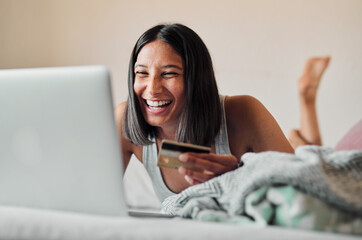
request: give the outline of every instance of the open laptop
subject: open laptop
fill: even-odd
[[[127,208],[123,191],[123,166],[120,145],[114,119],[109,72],[104,66],[78,66],[76,67],[65,67],[0,70],[0,205],[6,205],[48,209],[95,214],[119,216],[127,216]]]

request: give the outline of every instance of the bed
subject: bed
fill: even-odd
[[[172,218],[147,218],[125,217],[109,217],[56,211],[5,206],[0,206],[0,239],[27,239],[65,239],[144,239],[312,239],[325,240],[342,239],[361,239],[361,235],[346,234],[287,227],[273,226],[262,224],[240,224],[236,222],[223,222],[212,220],[205,221],[178,217]],[[137,160],[132,159],[124,177],[127,204],[132,207],[152,209],[157,211],[161,209],[161,205],[154,193],[150,181],[142,165]],[[361,131],[362,121],[360,121],[356,129],[356,125],[353,132]],[[360,139],[361,134],[351,134]],[[359,228],[361,222],[359,218],[359,223],[354,227]],[[180,199],[174,198],[174,203]],[[356,145],[356,141],[351,141]]]
[[[309,239],[322,240],[359,239],[359,237],[339,234],[325,233],[275,227],[241,226],[228,224],[199,222],[177,218],[171,219],[144,219],[128,217],[122,218],[112,218],[48,211],[29,209],[6,207],[1,206],[0,209],[0,239],[15,239],[19,240],[26,239],[45,239],[50,240],[85,239],[90,240],[95,239],[99,240],[108,239],[153,239],[157,240],[166,239],[252,239],[256,240],[261,239]]]
[[[158,239],[267,239],[314,239],[318,240],[349,239],[360,239],[360,236],[354,235],[323,232],[273,226],[240,224],[213,222],[209,222],[179,218],[147,218],[125,217],[108,217],[55,211],[4,206],[0,206],[0,239],[15,239],[19,240],[24,239],[66,239]],[[129,167],[125,175],[125,184],[127,196],[127,202],[133,207],[151,208],[156,210],[161,208],[161,206],[153,192],[148,177],[145,173],[140,163],[136,160],[132,159]],[[132,181],[132,187],[128,186]]]

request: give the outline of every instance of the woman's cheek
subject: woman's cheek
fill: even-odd
[[[142,83],[139,81],[135,81],[133,87],[134,92],[137,94],[139,94],[142,88]]]

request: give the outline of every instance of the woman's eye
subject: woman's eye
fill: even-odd
[[[172,77],[176,77],[180,75],[179,73],[173,72],[166,72],[162,73],[162,76],[166,77],[167,79],[167,77],[171,78]]]
[[[148,73],[143,71],[136,71],[136,73],[135,74],[140,77],[144,77],[148,75]]]

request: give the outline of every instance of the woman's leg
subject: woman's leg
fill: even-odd
[[[289,134],[289,140],[294,148],[301,145],[305,145],[309,144],[316,145],[322,145],[322,139],[320,133],[316,108],[316,101],[318,88],[323,74],[329,63],[330,57],[315,57],[307,60],[305,67],[301,76],[298,81],[298,89],[300,108],[300,130],[292,129]]]

